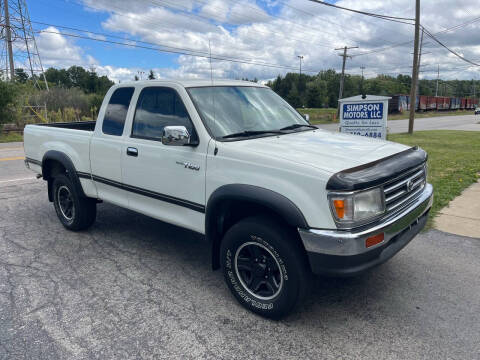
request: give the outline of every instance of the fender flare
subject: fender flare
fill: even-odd
[[[308,224],[301,210],[290,200],[286,197],[274,191],[264,188],[252,185],[242,184],[230,184],[219,187],[211,194],[207,203],[205,219],[205,235],[211,246],[212,262],[213,269],[219,269],[219,256],[220,245],[222,237],[218,227],[218,218],[223,215],[222,203],[226,201],[231,201],[248,202],[265,207],[283,218],[288,225],[298,228],[309,228]]]
[[[76,189],[78,194],[82,197],[87,197],[84,192],[81,183],[74,165],[71,159],[64,153],[59,151],[53,150],[48,150],[44,155],[42,159],[42,173],[44,180],[48,181],[48,192],[49,200],[53,202],[53,195],[51,191],[51,186],[53,182],[53,178],[51,178],[47,164],[51,160],[59,162],[66,169],[66,173],[69,178],[72,182]]]

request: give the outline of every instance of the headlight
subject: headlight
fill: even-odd
[[[348,193],[333,193],[329,195],[330,205],[333,215],[337,223],[342,227],[352,227],[364,223],[381,215],[385,212],[385,207],[383,193],[380,187],[374,189],[365,191]]]

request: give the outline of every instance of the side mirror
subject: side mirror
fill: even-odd
[[[185,126],[167,126],[163,128],[162,140],[162,144],[166,145],[175,146],[182,146],[190,144],[190,135],[188,131]]]
[[[309,116],[309,114],[303,114],[302,117],[309,123],[310,123]]]

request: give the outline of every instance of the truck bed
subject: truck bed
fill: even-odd
[[[26,159],[33,164],[41,162],[44,156],[47,151],[57,151],[64,154],[71,160],[77,171],[90,173],[90,162],[89,158],[90,148],[90,140],[94,132],[96,121],[89,121],[86,122],[52,123],[29,125],[26,126],[24,132],[24,146]],[[41,174],[41,168],[37,165],[32,165],[31,169]]]
[[[69,129],[76,130],[90,131],[94,131],[95,127],[96,121],[83,121],[79,122],[63,122],[55,123],[35,124],[39,126],[53,127]]]

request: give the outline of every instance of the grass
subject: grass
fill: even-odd
[[[412,135],[404,134],[392,134],[388,135],[388,140],[412,146],[417,145],[426,150],[429,156],[428,164],[429,168],[428,177],[428,181],[433,184],[434,190],[434,201],[429,222],[426,228],[431,228],[433,224],[433,219],[443,207],[447,206],[451,200],[460,195],[465,188],[478,181],[480,169],[480,133],[476,132],[441,130],[434,131],[423,131],[417,132]]]
[[[21,142],[23,141],[23,137],[21,134],[10,132],[8,135],[4,133],[0,133],[0,143],[17,142]]]
[[[415,118],[428,118],[432,117],[453,116],[468,115],[472,115],[474,114],[473,110],[457,110],[455,111],[434,111],[422,112],[418,112],[415,114]],[[388,119],[389,120],[397,120],[408,119],[409,117],[409,111],[407,111],[401,114],[389,114]]]
[[[319,124],[326,124],[339,122],[336,119],[337,109],[333,108],[299,108],[298,111],[303,115],[308,114],[310,119],[310,123],[314,125]]]

